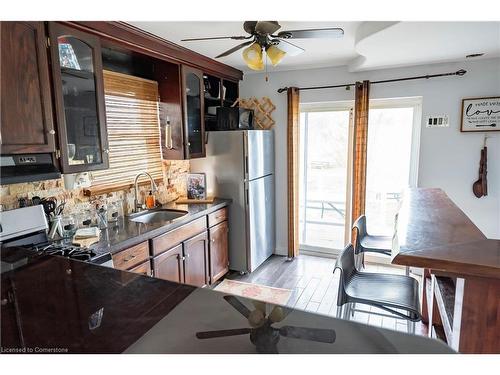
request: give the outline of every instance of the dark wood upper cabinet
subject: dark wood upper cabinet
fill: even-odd
[[[58,127],[62,172],[67,173],[76,173],[84,171],[105,169],[109,166],[108,156],[109,152],[106,127],[101,48],[99,38],[95,36],[50,21],[49,30],[55,111]]]
[[[51,152],[55,151],[55,133],[53,124],[47,48],[44,26],[44,22],[19,22],[1,22],[1,117],[1,154],[36,153]]]
[[[184,118],[184,125],[185,159],[205,157],[205,135],[204,112],[204,88],[203,73],[199,70],[186,66],[182,66],[182,86],[183,96]]]
[[[210,283],[213,283],[219,279],[229,271],[228,248],[228,221],[224,221],[208,229],[210,241],[209,245],[210,273]]]
[[[208,270],[209,272],[208,257],[208,237],[206,231],[188,240],[183,243],[184,259],[184,269],[185,283],[194,286],[203,287],[209,284],[209,277]]]
[[[173,248],[166,251],[153,259],[154,275],[157,279],[158,278],[179,283],[184,283],[184,265],[182,247],[182,243]]]
[[[165,160],[180,160],[185,158],[185,146],[183,122],[181,79],[180,65],[162,61],[155,61],[155,75],[154,79],[158,82],[160,122],[162,155]]]

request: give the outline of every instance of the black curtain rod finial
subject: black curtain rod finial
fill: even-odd
[[[288,87],[282,87],[284,88],[280,88],[276,91],[279,93],[282,93],[288,90]]]

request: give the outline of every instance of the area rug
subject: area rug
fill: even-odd
[[[292,290],[265,286],[261,285],[242,282],[228,279],[224,279],[219,285],[214,288],[214,290],[221,292],[258,300],[264,302],[273,304],[286,305],[291,295]]]

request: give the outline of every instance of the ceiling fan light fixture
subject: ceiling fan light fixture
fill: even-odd
[[[276,66],[283,58],[286,54],[287,53],[283,51],[274,45],[271,45],[267,47],[266,52],[273,66]]]
[[[248,47],[243,50],[242,55],[245,62],[250,69],[257,70],[261,70],[264,68],[262,48],[256,41]]]

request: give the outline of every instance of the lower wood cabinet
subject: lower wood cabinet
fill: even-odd
[[[209,245],[210,273],[210,283],[213,283],[226,274],[229,270],[228,247],[228,231],[229,229],[227,220],[209,228],[209,235],[210,241]]]
[[[208,237],[206,232],[204,232],[188,240],[183,243],[184,261],[184,269],[185,283],[188,284],[200,287],[206,286],[209,282],[209,277],[208,273],[209,269],[208,260]]]
[[[183,283],[199,287],[204,287],[217,281],[229,271],[228,250],[228,234],[229,228],[227,218],[227,209],[223,208],[208,215],[194,220],[175,229],[150,240],[113,254],[113,260],[115,268],[179,283]]]
[[[153,258],[154,276],[162,279],[191,285],[201,287],[207,286],[209,282],[208,247],[208,237],[206,232],[203,232],[166,251],[160,255]]]
[[[147,276],[153,276],[151,271],[151,265],[149,260],[148,260],[143,263],[129,270],[131,272],[144,275]]]
[[[158,278],[179,283],[184,283],[184,262],[183,258],[182,243],[173,248],[166,251],[157,257],[153,258],[153,262],[154,276]]]

